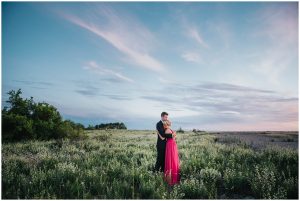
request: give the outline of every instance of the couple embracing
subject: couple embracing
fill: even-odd
[[[157,134],[158,134],[157,143],[156,148],[157,146],[157,160],[155,166],[155,171],[159,171],[164,172],[164,181],[166,181],[171,187],[175,184],[180,182],[180,164],[177,147],[176,140],[175,142],[176,136],[176,131],[171,130],[171,121],[168,120],[168,113],[166,112],[162,112],[161,115],[161,120],[156,124]]]

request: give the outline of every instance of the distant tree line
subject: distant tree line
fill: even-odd
[[[92,126],[94,125],[90,125],[85,129],[89,130],[106,129],[127,129],[127,128],[124,123],[120,122],[115,122],[117,123],[102,123],[98,125]]]
[[[24,99],[20,96],[22,93],[20,88],[16,91],[12,90],[7,93],[10,95],[9,100],[5,101],[9,104],[8,108],[6,105],[2,110],[2,141],[16,141],[30,139],[36,139],[43,140],[63,138],[67,138],[86,137],[84,133],[84,127],[81,123],[76,123],[70,120],[64,120],[57,109],[57,108],[45,102],[39,102],[37,103],[33,101],[33,96],[29,99]]]
[[[181,127],[176,131],[179,133],[184,133],[184,131]]]

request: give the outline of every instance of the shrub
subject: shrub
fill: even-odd
[[[271,168],[265,165],[264,166],[256,165],[255,166],[255,173],[253,178],[251,184],[252,189],[256,196],[261,199],[284,199],[287,195],[286,196],[287,193],[285,189],[281,187],[277,188],[276,184],[277,180],[273,168]]]
[[[180,185],[175,185],[173,190],[169,197],[172,199],[208,199],[208,190],[206,186],[204,185],[203,181],[197,179],[193,177],[190,177],[190,178],[183,180]]]
[[[33,125],[33,121],[25,116],[20,115],[12,113],[3,113],[2,116],[2,133],[3,141],[17,141],[25,139],[29,139],[34,137]]]
[[[246,175],[244,175],[242,171],[239,171],[234,169],[226,168],[224,172],[224,186],[227,192],[234,193],[245,194],[250,187],[250,184]]]
[[[219,180],[220,182],[221,177],[221,173],[218,171],[212,168],[204,168],[206,169],[201,169],[200,174],[200,181],[201,179],[206,187],[207,191],[208,199],[216,199],[217,197],[217,187]]]
[[[57,108],[45,102],[39,103],[34,103],[33,98],[24,100],[20,95],[22,93],[20,88],[16,93],[14,90],[7,92],[10,96],[8,101],[6,101],[11,107],[4,107],[2,111],[2,131],[3,141],[15,141],[31,139],[37,139],[46,140],[54,138],[54,139],[68,137],[72,138],[81,136],[84,132],[84,126],[81,124],[72,122],[71,120],[67,120],[63,121],[61,116]]]

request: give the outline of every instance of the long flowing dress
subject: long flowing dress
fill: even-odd
[[[165,160],[164,177],[164,181],[165,181],[171,186],[173,186],[175,184],[180,182],[180,163],[178,153],[177,145],[175,139],[171,138],[167,138],[165,154]]]

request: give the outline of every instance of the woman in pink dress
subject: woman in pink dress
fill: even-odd
[[[168,120],[167,120],[163,122],[164,130],[165,128],[165,133],[173,134],[173,138],[167,138],[165,154],[165,160],[164,177],[164,181],[165,181],[171,186],[180,182],[180,163],[179,158],[176,141],[175,142],[176,136],[176,131],[174,131],[170,128],[171,124],[172,123]]]

